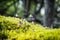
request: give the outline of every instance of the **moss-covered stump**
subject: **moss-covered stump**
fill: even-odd
[[[0,40],[60,40],[60,28],[56,29],[45,28],[41,25],[34,23],[30,23],[26,21],[22,20],[18,18],[13,17],[9,17],[1,16],[0,14]]]

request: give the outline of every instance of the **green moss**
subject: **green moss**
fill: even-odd
[[[8,40],[60,40],[60,28],[56,29],[45,28],[41,25],[34,23],[30,23],[26,21],[22,20],[18,18],[13,17],[9,17],[1,16],[0,14],[0,39],[3,40],[7,39]]]

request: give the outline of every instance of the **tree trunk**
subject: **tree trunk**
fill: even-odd
[[[54,8],[55,4],[55,0],[44,0],[45,7],[45,11],[44,22],[44,26],[51,27],[51,26],[53,23],[53,21],[55,13],[55,6]]]
[[[24,8],[23,13],[24,11],[24,15],[26,18],[29,14],[29,12],[31,4],[31,0],[24,0]]]

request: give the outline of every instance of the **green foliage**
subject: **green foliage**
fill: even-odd
[[[60,7],[60,0],[56,0],[56,7]]]
[[[7,14],[11,14],[14,13],[15,10],[14,6],[12,6],[8,9]]]
[[[10,17],[0,16],[0,39],[2,40],[6,40],[4,39],[9,40],[60,40],[60,27],[59,29],[55,29],[47,28],[35,23],[30,23],[26,21],[13,17]]]

